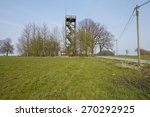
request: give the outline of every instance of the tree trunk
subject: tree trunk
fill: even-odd
[[[6,56],[8,56],[8,51],[6,51]]]
[[[102,55],[102,48],[100,44],[99,47],[100,51],[99,52],[101,57]]]
[[[95,54],[94,53],[94,49],[93,51],[94,47],[92,43],[91,50],[91,55]]]

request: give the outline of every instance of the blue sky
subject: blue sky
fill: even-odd
[[[98,22],[105,25],[109,31],[113,34],[118,41],[119,50],[119,54],[125,54],[125,50],[128,49],[131,55],[136,53],[134,51],[136,47],[137,49],[136,28],[136,18],[134,13],[134,18],[130,25],[128,27],[124,34],[121,38],[118,38],[125,25],[126,24],[128,19],[137,3],[140,4],[145,2],[148,0],[0,0],[0,39],[4,39],[8,37],[12,38],[14,46],[17,43],[25,24],[31,23],[35,23],[41,25],[44,23],[46,23],[50,29],[54,28],[56,26],[61,27],[64,25],[64,21],[65,9],[66,9],[68,15],[75,15],[77,16],[77,20],[78,22],[84,19],[85,18],[90,18],[97,22]],[[150,29],[149,31],[150,23],[150,4],[148,4],[140,8],[140,26],[141,48],[144,48],[150,50]]]

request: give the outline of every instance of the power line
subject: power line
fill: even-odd
[[[136,7],[135,7],[130,17],[129,18],[129,19],[126,24],[119,36],[119,39],[122,37],[129,24],[130,24],[133,19],[132,19],[135,11],[136,9]],[[148,1],[138,6],[139,8],[149,3],[150,3],[150,0],[148,0]]]
[[[130,17],[129,18],[129,19],[126,24],[119,36],[119,39],[122,37],[129,24],[132,19],[134,15],[135,9],[134,9]]]
[[[141,7],[149,3],[150,3],[150,0],[138,6]]]

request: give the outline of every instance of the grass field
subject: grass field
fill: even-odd
[[[63,100],[74,99],[80,99],[104,100],[109,99],[113,100],[118,99],[150,99],[150,65],[143,66],[145,67],[139,70],[133,67],[128,67],[129,66],[133,66],[133,64],[125,66],[126,67],[122,66],[122,62],[93,57],[86,58],[74,57],[15,57],[0,57],[0,99],[27,99],[25,100],[32,99],[59,99]]]
[[[115,57],[118,57],[125,58],[138,59],[138,57],[136,56],[129,56],[122,55],[118,56]],[[141,56],[141,59],[144,60],[150,60],[150,56],[148,56],[144,55],[146,56]]]

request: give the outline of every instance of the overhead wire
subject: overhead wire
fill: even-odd
[[[119,36],[119,40],[121,38],[129,25],[133,19],[132,19],[134,15],[135,9],[135,7],[132,13],[129,18],[129,19],[126,24],[122,31],[121,32]]]
[[[148,0],[148,1],[138,6],[141,7],[149,3],[150,3],[150,0]]]
[[[137,7],[139,8],[149,3],[150,3],[150,0],[148,0],[148,1],[138,6],[139,5],[136,6],[131,14],[131,16],[130,16],[128,21],[127,22],[125,26],[121,32],[118,39],[116,39],[116,43],[118,40],[119,39],[123,36],[124,33],[127,29],[129,25],[130,25],[134,18],[133,15],[134,17],[134,12],[136,11]]]
[[[135,7],[130,17],[129,18],[129,19],[126,24],[121,33],[120,34],[118,39],[120,39],[123,35],[129,25],[130,23],[131,25],[131,23],[133,19],[132,19],[134,15],[134,13],[136,9],[136,7]],[[149,3],[150,3],[150,0],[148,0],[148,1],[138,6],[139,8]]]

